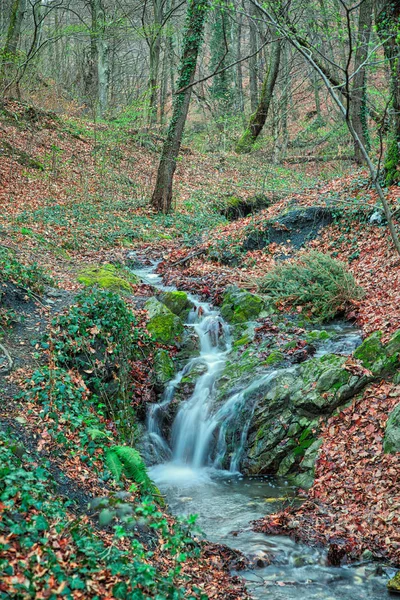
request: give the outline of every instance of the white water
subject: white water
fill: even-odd
[[[240,392],[234,393],[221,406],[215,406],[215,386],[224,367],[230,347],[229,331],[216,310],[191,298],[196,308],[190,315],[189,324],[198,334],[200,342],[200,355],[192,359],[167,387],[160,403],[150,407],[147,424],[150,440],[158,457],[158,464],[150,469],[151,476],[166,495],[171,511],[177,514],[199,513],[199,524],[210,540],[227,544],[255,558],[272,557],[272,565],[240,573],[246,580],[253,597],[262,600],[379,600],[390,598],[386,588],[387,577],[394,574],[389,570],[381,576],[375,574],[375,566],[367,564],[338,568],[326,567],[326,551],[298,544],[284,536],[268,536],[252,531],[249,522],[277,509],[282,505],[282,497],[294,496],[295,490],[284,481],[273,478],[245,478],[238,473],[252,417],[252,407],[246,407],[248,396],[272,381],[278,371],[266,373]],[[167,410],[183,377],[200,364],[205,371],[197,380],[192,396],[182,403],[174,420],[170,441],[163,436],[163,420]],[[353,329],[346,331],[339,325],[339,336],[320,345],[317,356],[334,351],[349,355],[361,340]],[[236,447],[231,452],[229,469],[232,473],[220,469],[227,452],[226,437],[229,427],[235,427],[240,433]],[[163,290],[175,289],[163,286],[159,276],[146,270],[137,273],[141,279]]]

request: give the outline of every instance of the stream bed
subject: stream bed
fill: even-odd
[[[267,563],[267,555],[272,563],[237,573],[246,579],[249,592],[255,599],[282,600],[383,600],[394,597],[386,591],[387,578],[395,572],[391,569],[381,569],[377,563],[361,563],[349,566],[337,567],[326,567],[326,551],[297,543],[285,536],[268,536],[251,530],[250,522],[280,508],[284,498],[295,495],[295,490],[282,480],[271,477],[251,478],[205,469],[194,471],[187,467],[178,467],[172,464],[164,464],[150,468],[150,474],[166,496],[171,512],[175,514],[198,514],[197,522],[206,538],[213,542],[220,543],[241,551],[255,563]]]
[[[240,464],[248,430],[243,425],[239,443],[232,454],[229,470],[224,470],[227,449],[226,434],[229,427],[235,425],[235,418],[246,403],[248,394],[275,376],[274,370],[252,382],[243,390],[233,393],[223,405],[215,405],[215,387],[231,348],[229,328],[216,309],[189,296],[194,308],[186,325],[194,329],[200,339],[200,355],[189,360],[194,364],[201,363],[204,371],[198,378],[192,395],[180,405],[172,425],[170,437],[166,439],[162,425],[165,411],[173,400],[175,391],[189,364],[168,385],[159,403],[150,408],[147,424],[148,444],[157,457],[156,464],[149,468],[149,473],[165,497],[172,513],[179,515],[198,514],[197,523],[203,535],[209,540],[239,550],[249,557],[252,568],[238,574],[246,579],[249,592],[257,599],[280,600],[383,600],[391,597],[386,588],[387,580],[395,571],[371,562],[358,563],[350,566],[332,567],[326,565],[326,551],[297,543],[284,536],[268,536],[251,530],[252,521],[279,510],[286,501],[297,502],[296,490],[283,479],[271,477],[245,477],[240,474]],[[349,355],[358,343],[359,334],[352,327],[333,324],[342,334],[334,341],[328,341],[317,352],[335,352]],[[154,273],[154,267],[134,271],[141,279],[162,291],[174,289],[163,286],[161,277]]]

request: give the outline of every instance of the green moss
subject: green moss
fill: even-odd
[[[157,383],[163,385],[172,379],[174,375],[175,370],[173,361],[167,350],[163,349],[158,349],[154,356],[154,367],[156,378]]]
[[[92,286],[96,285],[102,288],[115,291],[122,290],[131,291],[131,285],[137,283],[138,281],[137,277],[132,274],[127,270],[110,264],[88,267],[81,272],[78,277],[78,281],[86,286]]]
[[[227,320],[232,323],[244,323],[253,319],[257,319],[258,317],[265,307],[265,302],[261,297],[233,286],[229,287],[224,295],[223,302],[221,309],[221,315]]]
[[[277,350],[273,350],[263,364],[268,365],[272,365],[277,364],[283,360],[284,356],[281,352]]]
[[[388,146],[388,148],[385,160],[385,177],[386,185],[390,186],[396,183],[400,180],[400,173],[399,169],[400,161],[400,157],[399,144],[397,139],[392,139]]]
[[[243,346],[251,342],[251,340],[249,336],[248,335],[244,335],[244,336],[237,340],[233,343],[233,347],[238,347]]]
[[[316,341],[324,341],[330,339],[331,335],[325,330],[315,330],[308,332],[306,336],[306,340],[308,343]]]
[[[365,367],[372,370],[372,369],[378,358],[380,358],[385,355],[384,349],[381,341],[382,335],[383,335],[381,331],[377,331],[363,341],[363,343],[356,349],[354,353],[354,357],[362,362]]]
[[[394,577],[387,583],[387,587],[389,591],[400,593],[400,571],[398,571]]]
[[[173,344],[177,341],[182,341],[182,337],[184,330],[183,324],[179,317],[171,312],[166,306],[154,298],[152,298],[146,302],[145,307],[149,315],[149,320],[147,324],[147,330],[151,333],[155,340],[165,344]]]
[[[192,306],[191,302],[190,302],[186,293],[182,291],[171,291],[169,292],[165,292],[160,298],[162,303],[173,313],[178,316],[182,318],[186,318]]]

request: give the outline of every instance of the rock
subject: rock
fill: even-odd
[[[149,320],[147,324],[147,330],[151,333],[155,340],[165,344],[173,345],[176,342],[181,342],[184,331],[183,324],[179,317],[174,314],[163,304],[155,298],[152,298],[145,303],[144,307],[148,312],[149,316]]]
[[[385,453],[394,454],[400,451],[400,404],[398,404],[390,414],[386,424],[384,439],[383,444],[383,448]]]
[[[375,210],[369,219],[370,224],[382,224],[383,220],[383,216],[380,210]]]
[[[171,291],[163,293],[160,297],[160,301],[173,313],[178,316],[184,321],[187,317],[189,312],[193,305],[188,298],[187,294],[182,291]]]
[[[138,278],[126,269],[117,267],[110,264],[105,265],[97,266],[91,266],[84,269],[78,276],[78,281],[86,286],[92,286],[96,285],[102,288],[117,291],[131,291],[131,285],[138,283]]]
[[[390,592],[400,593],[400,571],[398,571],[395,576],[391,579],[389,581],[387,584],[387,587]]]
[[[400,341],[400,329],[392,337],[386,346],[381,343],[382,331],[377,331],[363,341],[361,345],[356,349],[353,355],[356,359],[361,361],[364,367],[370,370],[374,376],[378,376],[391,373],[395,370],[399,363]]]
[[[163,349],[158,349],[154,356],[154,367],[156,383],[161,387],[164,387],[166,383],[172,379],[175,371],[173,359],[170,356],[167,350]]]
[[[253,231],[243,243],[244,250],[252,250],[261,249],[271,243],[282,244],[289,245],[296,249],[300,248],[307,242],[316,238],[319,234],[321,229],[331,223],[333,219],[331,211],[325,207],[310,206],[310,207],[292,209],[275,219],[268,222],[266,229]]]
[[[248,321],[257,319],[262,311],[265,309],[265,302],[261,297],[233,286],[227,287],[227,289],[223,297],[223,303],[221,307],[221,316],[232,324],[245,323]]]
[[[305,435],[308,440],[314,428],[318,427],[320,417],[329,414],[362,388],[369,380],[364,376],[355,376],[343,368],[346,357],[333,355],[325,355],[308,361],[298,366],[280,370],[256,392],[256,396],[249,395],[247,403],[256,402],[249,435],[246,468],[251,474],[278,472],[284,476],[296,470],[302,457],[302,442],[298,440]],[[319,440],[305,451],[301,468],[308,471],[302,474],[301,487],[311,486],[314,475],[314,465],[319,449]]]

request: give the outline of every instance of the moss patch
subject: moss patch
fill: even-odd
[[[88,267],[81,272],[78,277],[78,281],[86,286],[92,286],[96,285],[102,288],[116,291],[120,290],[131,291],[131,284],[136,284],[138,281],[137,277],[124,268],[119,268],[110,264]]]
[[[185,319],[193,305],[190,302],[186,293],[182,291],[171,291],[169,292],[165,292],[160,298],[161,302],[173,313],[178,316]]]

